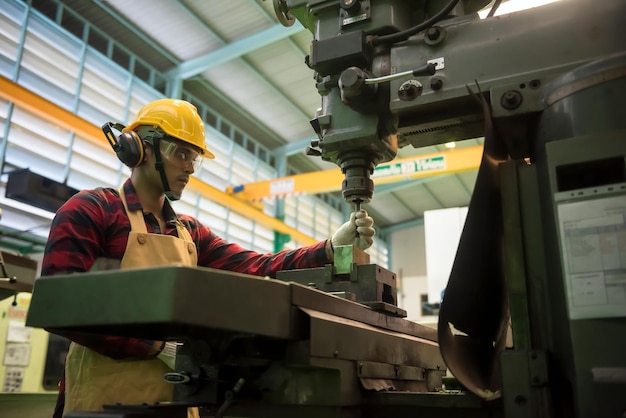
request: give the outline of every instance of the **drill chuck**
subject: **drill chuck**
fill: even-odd
[[[361,202],[366,203],[371,201],[373,194],[374,184],[370,177],[373,172],[379,158],[374,154],[359,152],[347,152],[340,156],[340,167],[345,176],[342,185],[342,195],[347,202]]]

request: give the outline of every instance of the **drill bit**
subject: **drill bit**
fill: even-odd
[[[358,199],[354,201],[355,207],[355,217],[357,212],[358,213],[361,209],[361,205],[362,201]],[[359,238],[360,236],[360,235],[357,228],[356,233],[356,238]],[[356,223],[356,218],[355,221]]]

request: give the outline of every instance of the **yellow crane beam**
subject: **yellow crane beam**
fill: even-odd
[[[378,165],[372,175],[375,185],[397,182],[401,180],[420,178],[450,173],[455,173],[478,169],[481,161],[483,150],[482,145],[463,148],[457,148],[442,152],[419,155],[397,159]],[[271,180],[248,183],[240,186],[227,188],[226,192],[234,195],[241,199],[255,202],[267,198],[274,198],[303,193],[314,194],[339,191],[344,178],[341,169],[333,169],[294,175]]]
[[[110,146],[99,127],[90,123],[84,119],[2,76],[0,76],[0,97],[12,102],[17,106],[40,118],[67,130],[72,131],[78,136],[109,150]],[[317,240],[289,226],[277,219],[264,213],[250,203],[243,201],[213,187],[195,178],[191,178],[189,188],[198,192],[202,195],[244,216],[254,220],[278,232],[289,235],[295,240],[304,245],[316,243]]]

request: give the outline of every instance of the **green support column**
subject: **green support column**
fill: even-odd
[[[281,233],[277,231],[274,231],[274,253],[279,252],[283,250],[285,244],[291,240],[291,235]],[[281,215],[277,216],[277,219],[284,222],[284,209]],[[280,207],[284,203],[282,199],[280,199],[279,205]],[[279,209],[278,212],[282,212]]]

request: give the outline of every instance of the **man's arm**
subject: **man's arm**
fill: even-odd
[[[318,243],[293,250],[286,250],[273,254],[263,254],[247,250],[236,244],[227,242],[211,232],[209,228],[201,224],[195,219],[188,217],[180,218],[186,221],[187,226],[191,231],[198,248],[198,264],[202,266],[255,275],[275,277],[277,271],[307,268],[321,267],[333,261],[333,245],[355,245],[364,250],[372,245],[375,232],[372,218],[363,210],[358,213],[352,214],[351,218],[338,229],[331,239],[318,242]]]

